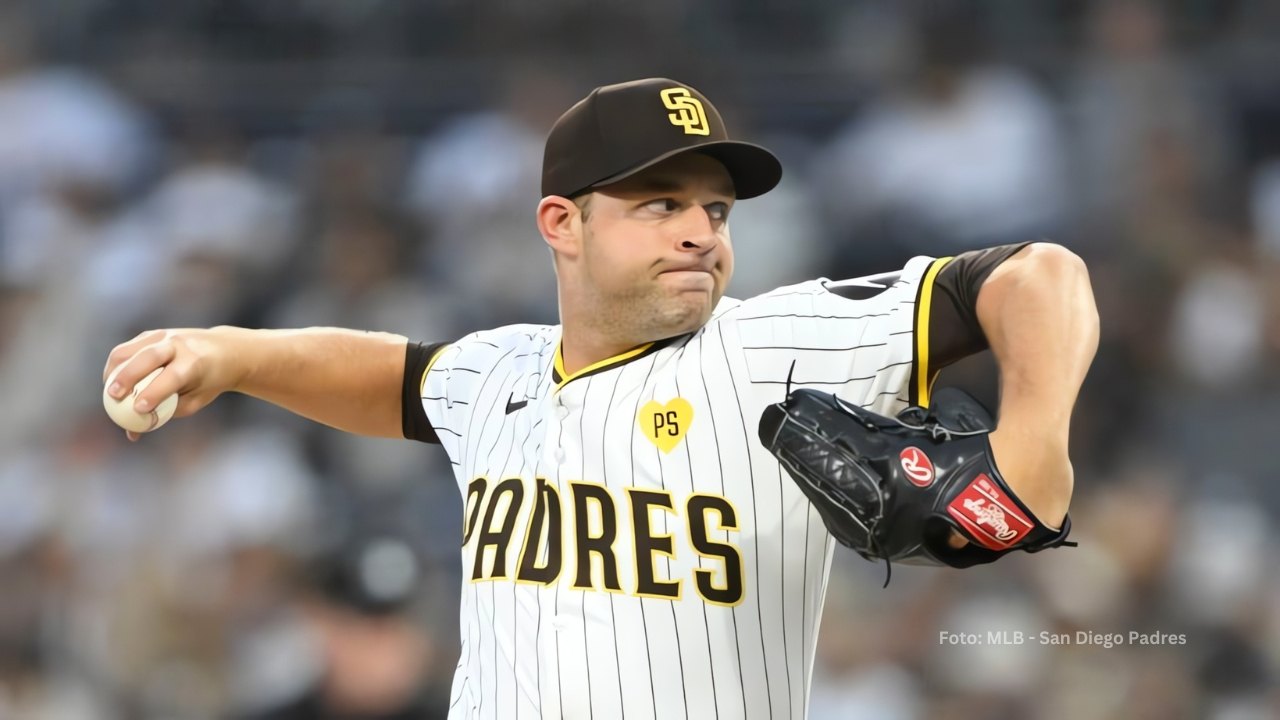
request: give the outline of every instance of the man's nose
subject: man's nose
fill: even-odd
[[[694,206],[687,211],[687,224],[682,227],[680,248],[687,251],[708,251],[719,242],[719,235],[707,209],[700,206]]]

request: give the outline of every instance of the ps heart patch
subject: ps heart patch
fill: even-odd
[[[670,453],[685,435],[693,419],[693,408],[687,400],[677,397],[662,405],[656,401],[651,401],[644,405],[638,413],[637,420],[641,433],[657,447],[665,453]]]

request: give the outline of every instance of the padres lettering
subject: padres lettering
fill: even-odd
[[[707,603],[732,606],[742,602],[744,589],[743,565],[739,548],[718,538],[739,529],[736,512],[727,499],[716,495],[699,493],[688,496],[680,507],[669,491],[627,487],[622,503],[604,486],[587,482],[569,482],[569,497],[562,503],[560,492],[543,478],[536,479],[529,503],[527,528],[515,562],[514,577],[507,561],[514,530],[525,503],[525,480],[508,478],[491,487],[486,478],[477,478],[468,485],[463,545],[475,541],[475,553],[470,575],[472,581],[512,579],[516,582],[549,585],[557,582],[571,557],[572,588],[668,599],[681,599],[685,578],[664,578],[657,564],[660,557],[675,559],[678,555],[673,528],[683,521],[692,552],[710,563],[691,572],[696,593]],[[616,548],[621,518],[626,518],[633,534],[634,557],[620,559]],[[619,565],[635,567],[634,584],[624,590]],[[569,514],[568,536],[573,547],[565,552],[565,513]]]
[[[710,130],[702,103],[685,88],[668,88],[659,92],[666,108],[675,112],[667,114],[670,122],[677,127],[682,127],[686,134],[699,135],[710,135]]]

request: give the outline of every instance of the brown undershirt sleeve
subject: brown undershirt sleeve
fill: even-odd
[[[927,404],[929,387],[937,373],[945,366],[986,349],[988,343],[977,316],[977,302],[980,289],[995,268],[1031,243],[1025,242],[964,252],[947,261],[940,261],[926,273],[916,305],[916,360],[912,381],[912,401]],[[936,272],[931,282],[929,276]]]

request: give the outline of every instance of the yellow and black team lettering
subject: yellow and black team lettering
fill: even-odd
[[[676,397],[664,404],[651,400],[640,409],[637,416],[637,422],[643,436],[665,453],[670,453],[681,441],[687,432],[693,420],[694,410],[692,404],[684,398]]]
[[[677,599],[681,596],[681,581],[661,580],[656,578],[654,553],[659,553],[675,559],[674,534],[654,534],[651,519],[651,510],[656,509],[676,516],[672,495],[666,491],[656,491],[627,487],[626,492],[631,510],[634,539],[636,582],[636,596]]]
[[[507,577],[506,562],[507,550],[510,545],[513,530],[523,501],[524,485],[520,478],[509,478],[498,484],[489,499],[477,539],[471,581],[478,581],[484,579],[503,579]],[[498,529],[493,529],[493,520],[504,497],[510,498]],[[494,547],[494,558],[490,572],[484,573],[484,560],[487,548]]]
[[[678,416],[677,411],[672,410],[654,414],[654,427],[655,437],[664,432],[669,436],[676,437],[680,435]]]
[[[621,563],[615,547],[619,538],[621,516],[631,524],[635,587],[628,592],[634,596],[674,600],[683,597],[683,578],[671,578],[658,571],[658,556],[679,559],[674,532],[659,532],[662,527],[671,528],[683,510],[686,517],[689,544],[697,555],[715,564],[692,569],[697,595],[711,605],[735,606],[744,600],[744,565],[741,552],[731,538],[739,531],[738,514],[728,499],[717,495],[700,493],[689,495],[682,508],[670,491],[630,487],[624,490],[627,507],[604,486],[587,482],[570,482],[569,498],[563,498],[558,489],[544,478],[535,479],[527,512],[525,482],[519,478],[507,478],[487,492],[489,482],[477,477],[468,487],[464,525],[464,544],[475,541],[471,581],[509,579],[523,583],[551,585],[558,581],[571,556],[574,562],[573,589],[623,593],[620,566],[629,565],[623,557]],[[508,553],[516,524],[527,515],[522,544],[514,560],[517,565],[514,578],[508,578]],[[660,525],[658,512],[673,516]],[[573,544],[572,551],[563,547],[567,541]]]
[[[582,482],[570,482],[573,497],[576,556],[576,572],[572,587],[576,589],[591,590],[597,589],[615,592],[623,592],[619,579],[617,558],[613,547],[617,538],[617,511],[612,497],[605,486]],[[589,506],[593,502],[598,508],[600,535],[592,535]],[[593,554],[599,556],[603,577],[603,585],[597,588],[591,557]]]
[[[707,494],[693,494],[687,500],[687,514],[690,542],[696,552],[703,557],[720,559],[723,563],[723,583],[716,583],[716,570],[700,568],[694,570],[695,585],[700,596],[707,602],[712,604],[733,606],[742,602],[744,595],[744,578],[741,554],[736,547],[728,543],[712,541],[706,513],[711,512],[718,514],[719,520],[715,524],[716,531],[735,531],[739,529],[735,510],[725,497]]]
[[[682,128],[685,134],[700,135],[709,135],[710,129],[702,102],[685,88],[668,88],[660,91],[660,96],[666,108],[673,111],[667,115],[672,125]]]
[[[535,496],[532,514],[520,556],[520,563],[516,581],[548,585],[554,583],[559,576],[562,565],[562,511],[559,491],[543,478],[536,478]],[[538,565],[544,535],[546,551],[546,565]]]
[[[469,484],[464,505],[464,529],[462,543],[463,547],[468,543],[474,530],[478,516],[481,511],[487,487],[487,481],[482,477],[478,477]]]

